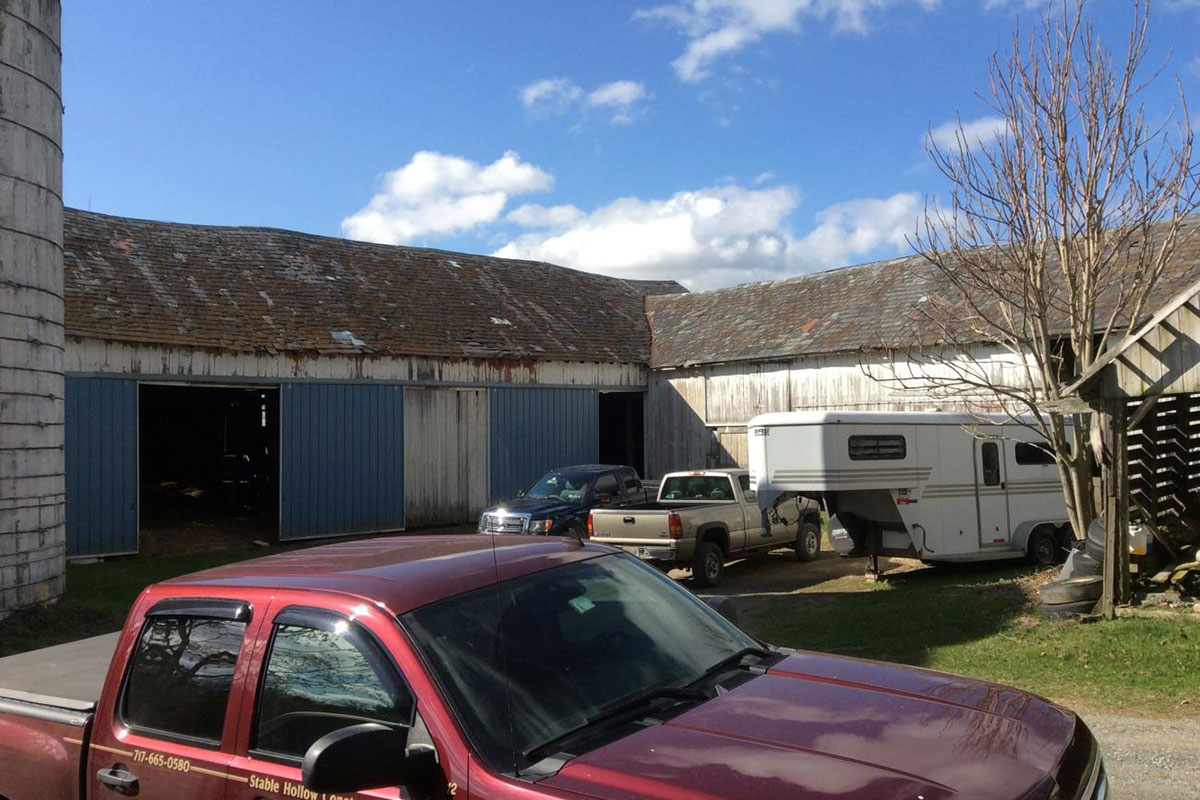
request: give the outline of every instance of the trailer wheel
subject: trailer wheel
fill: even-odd
[[[1063,620],[1086,615],[1093,613],[1098,602],[1096,599],[1055,604],[1043,603],[1039,604],[1039,612],[1044,616],[1050,619]]]
[[[719,545],[710,541],[705,541],[698,546],[692,568],[693,581],[697,587],[706,588],[718,585],[723,575],[724,567],[724,554]]]
[[[819,555],[821,544],[821,531],[820,526],[810,520],[801,523],[794,547],[795,553],[798,560],[804,562],[812,561]]]
[[[1040,566],[1049,566],[1060,562],[1060,548],[1058,540],[1050,528],[1040,527],[1031,532],[1027,550],[1029,558],[1032,562]]]
[[[1103,576],[1083,576],[1054,581],[1044,585],[1040,589],[1040,596],[1043,604],[1052,605],[1067,604],[1086,601],[1094,602],[1100,599],[1103,589]]]

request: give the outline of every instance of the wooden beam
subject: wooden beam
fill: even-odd
[[[1161,395],[1154,395],[1144,400],[1144,401],[1129,419],[1126,429],[1129,430],[1138,428],[1147,415],[1154,410],[1157,405]]]
[[[1038,408],[1041,412],[1048,413],[1073,414],[1085,414],[1097,412],[1098,408],[1077,396],[1069,396],[1055,400],[1049,399],[1037,402]]]

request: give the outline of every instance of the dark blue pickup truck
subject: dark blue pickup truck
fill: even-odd
[[[609,465],[579,465],[551,470],[515,498],[484,510],[479,518],[478,531],[482,533],[523,533],[584,538],[588,513],[594,508],[620,507],[647,502],[650,498],[636,471],[629,466]]]

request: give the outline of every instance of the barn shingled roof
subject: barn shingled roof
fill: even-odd
[[[686,291],[673,281],[626,281],[547,264],[419,248],[379,245],[268,228],[206,226],[122,218],[66,208],[64,222],[66,335],[132,342],[255,352],[356,353],[474,358],[545,359],[631,363],[647,363],[650,344],[643,299],[647,294]]]
[[[746,284],[722,290],[646,298],[646,307],[652,333],[651,368],[666,368],[744,360],[767,361],[810,355],[855,352],[910,343],[922,298],[934,295],[944,281],[934,267],[917,255],[772,281]],[[1185,221],[1174,256],[1157,285],[1146,315],[1200,278],[1200,215]]]

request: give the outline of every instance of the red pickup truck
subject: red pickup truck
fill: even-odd
[[[102,800],[115,794],[155,800],[343,800],[357,793],[369,798],[472,798],[500,800],[672,798],[730,798],[1098,800],[1108,794],[1102,761],[1088,727],[1069,710],[1015,689],[913,668],[769,647],[756,641],[672,581],[620,551],[591,542],[517,536],[383,538],[335,544],[222,567],[151,586],[135,602],[95,703],[0,691],[0,795],[7,800]]]

